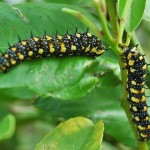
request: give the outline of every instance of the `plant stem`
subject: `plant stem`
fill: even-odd
[[[102,27],[104,34],[104,36],[108,39],[106,40],[110,43],[112,43],[113,39],[108,29],[108,28],[107,24],[106,19],[102,13],[100,1],[98,0],[93,0],[95,6],[97,10],[99,18],[101,22]]]
[[[106,3],[109,16],[112,29],[112,30],[115,40],[118,34],[119,26],[118,21],[118,17],[117,13],[116,4],[117,1],[115,0],[111,1],[113,0],[106,0]]]
[[[120,23],[119,32],[117,40],[118,44],[122,43],[122,38],[125,26],[126,22],[126,19],[130,6],[131,8],[132,0],[127,0],[125,5],[124,9],[120,18]]]
[[[94,33],[96,35],[97,35],[100,39],[102,35],[100,33],[98,29],[93,23],[91,20],[90,20],[84,15],[79,11],[74,10],[67,8],[63,8],[62,11],[67,13],[71,15],[76,17],[77,18],[91,29]]]
[[[106,41],[108,44],[109,45],[110,45],[113,51],[118,55],[122,54],[121,53],[121,50],[119,49],[117,44],[111,35],[108,28],[106,19],[103,14],[101,9],[102,7],[100,1],[101,0],[93,0],[95,6],[97,10],[98,14],[102,27]]]
[[[125,46],[126,47],[130,44],[131,36],[131,32],[127,32],[127,34]]]

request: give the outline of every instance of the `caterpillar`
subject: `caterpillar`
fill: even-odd
[[[9,43],[9,47],[5,52],[1,52],[2,54],[0,57],[0,71],[5,73],[11,69],[14,66],[20,62],[27,59],[31,60],[31,59],[47,57],[51,56],[58,57],[63,56],[80,55],[84,55],[92,57],[99,56],[103,54],[105,50],[105,48],[102,44],[100,40],[94,35],[88,32],[88,29],[86,32],[80,33],[79,33],[76,28],[76,32],[73,34],[69,34],[68,31],[65,35],[61,36],[57,34],[54,36],[49,36],[45,33],[43,36],[39,37],[33,37],[33,35],[31,31],[31,36],[30,38],[26,40],[21,40],[19,36],[19,42],[11,46]]]
[[[139,140],[144,141],[146,141],[150,139],[150,125],[149,116],[148,111],[147,113],[148,107],[146,102],[145,87],[145,80],[147,73],[146,68],[147,70],[147,65],[144,58],[144,55],[140,54],[140,53],[137,48],[137,46],[136,46],[132,48],[128,48],[124,49],[123,54],[123,60],[125,63],[125,68],[127,71],[128,76],[127,77],[127,86],[126,88],[128,92],[128,100],[130,104],[130,111],[132,112],[133,122],[134,122],[138,132]]]

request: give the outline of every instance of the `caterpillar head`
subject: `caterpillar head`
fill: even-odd
[[[105,46],[100,43],[98,46],[96,52],[94,53],[98,56],[102,55],[105,51],[106,50]]]
[[[128,47],[123,50],[123,53],[128,60],[135,56],[136,56],[140,53],[139,52],[137,48],[137,46],[136,46],[132,48],[130,48]]]

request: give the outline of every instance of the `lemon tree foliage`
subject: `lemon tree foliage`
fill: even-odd
[[[1,149],[8,150],[10,149],[15,150],[25,149],[32,150],[52,149],[57,150],[85,150],[104,150],[106,149],[119,150],[120,147],[133,149],[148,150],[150,147],[148,143],[139,141],[137,136],[137,132],[131,119],[131,114],[128,108],[129,106],[126,96],[126,75],[121,57],[122,49],[126,47],[132,47],[139,43],[139,50],[144,54],[149,54],[149,39],[150,28],[149,30],[150,15],[149,11],[150,7],[150,2],[145,0],[141,1],[135,0],[117,0],[113,1],[109,0],[106,1],[102,0],[43,0],[37,4],[27,0],[29,3],[8,3],[0,2],[0,49],[2,53],[9,48],[8,42],[12,45],[19,42],[18,35],[22,41],[31,37],[31,30],[34,37],[43,36],[45,33],[50,36],[70,34],[75,33],[76,29],[80,32],[86,32],[89,27],[89,32],[97,36],[105,46],[106,51],[102,56],[95,58],[94,57],[80,56],[38,58],[34,60],[27,60],[20,63],[14,67],[7,73],[0,73],[0,145]],[[146,55],[145,58],[148,64],[150,55]],[[147,83],[148,88],[150,84]]]

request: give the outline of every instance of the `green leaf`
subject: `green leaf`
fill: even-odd
[[[118,150],[118,146],[117,148],[116,145],[114,145],[111,143],[104,141],[103,142],[102,149],[100,150]]]
[[[102,140],[103,136],[104,126],[102,122],[101,121],[94,125],[93,122],[88,119],[81,117],[77,117],[68,120],[64,122],[59,125],[50,133],[36,146],[35,150],[47,149],[60,150],[64,149],[65,150],[72,150],[70,149],[79,150],[100,150]]]
[[[127,3],[127,1],[125,0],[118,0],[117,6],[118,8],[118,14],[120,18],[123,14],[125,7],[125,6]]]
[[[45,59],[35,62],[30,63],[30,68],[26,69],[25,64],[22,64],[21,71],[20,68],[16,67],[16,69],[11,71],[11,73],[8,73],[4,75],[0,74],[1,80],[0,88],[7,88],[9,93],[9,88],[27,87],[32,91],[37,94],[42,96],[46,96],[50,95],[53,97],[55,97],[63,99],[68,99],[75,98],[83,96],[94,88],[96,83],[99,82],[97,78],[90,75],[91,70],[97,65],[96,61],[89,58],[71,57],[73,58],[55,59],[51,59],[45,63]],[[37,70],[37,68],[41,63],[43,66]],[[13,82],[12,79],[13,75],[14,77],[17,76],[15,77]],[[16,76],[16,72],[20,72],[17,74]],[[21,72],[18,71],[19,68]]]
[[[150,22],[150,0],[148,0],[146,1],[146,5],[145,9],[143,19]]]
[[[16,125],[15,117],[12,115],[10,114],[6,116],[1,120],[0,121],[0,141],[3,140],[8,139],[12,137],[15,131],[15,123]]]
[[[137,146],[136,141],[133,134],[129,124],[126,116],[121,106],[121,101],[120,103],[119,98],[121,95],[121,86],[116,86],[118,87],[108,88],[97,88],[93,90],[93,91],[83,98],[78,99],[70,101],[64,101],[55,99],[47,98],[41,98],[36,102],[36,106],[47,112],[47,116],[52,117],[52,118],[57,120],[59,118],[63,119],[67,119],[72,117],[79,116],[90,117],[94,122],[100,120],[104,121],[105,127],[105,135],[107,135],[112,138],[112,140],[121,142],[122,143],[128,146],[133,147]],[[128,133],[130,134],[125,134]],[[127,139],[129,140],[124,140]]]
[[[105,126],[105,133],[106,135],[111,136],[112,140],[115,140],[126,145],[130,147],[137,147],[137,143],[132,131],[130,125],[124,112],[123,109],[118,109],[116,110],[114,106],[113,108],[109,109],[108,109],[104,111],[94,112],[96,113],[92,115],[94,116],[90,118],[92,118],[96,121],[98,120],[102,120],[104,122]],[[110,105],[109,107],[111,107]],[[127,139],[129,140],[126,140]]]
[[[35,93],[34,95],[31,91],[28,91],[30,90],[24,87],[15,87],[11,88],[11,87],[9,88],[2,88],[0,91],[0,95],[1,101],[7,102],[6,101],[6,100],[10,100],[10,101],[18,99],[27,99],[27,100],[32,98],[35,97]]]
[[[94,76],[99,78],[99,82],[97,86],[99,87],[106,88],[111,88],[116,86],[120,84],[121,84],[120,69],[118,59],[114,53],[110,50],[108,51],[110,52],[106,52],[103,56],[102,55],[103,59],[100,57],[98,58],[99,62],[98,68],[97,66],[93,72],[93,74]]]
[[[125,9],[125,5],[126,5],[128,1],[126,0],[119,0],[118,7],[118,11],[120,18],[125,10],[126,11],[127,11],[126,24],[125,28],[126,28],[127,31],[131,32],[135,30],[138,26],[140,23],[141,22],[144,11],[145,10],[146,0],[133,0],[131,6],[132,7],[130,7],[126,9]]]
[[[0,89],[5,91],[7,89],[6,93],[9,93],[9,97],[21,98],[24,99],[31,98],[35,95],[40,96],[51,96],[56,98],[67,99],[81,97],[85,95],[94,88],[98,81],[98,78],[91,75],[91,71],[99,64],[95,59],[84,57],[80,57],[60,58],[52,58],[38,59],[34,61],[26,61],[19,64],[6,74],[0,74]],[[45,30],[55,36],[56,30],[61,34],[65,34],[68,28],[70,33],[75,32],[75,28],[78,27],[79,32],[86,31],[86,27],[76,19],[69,15],[62,12],[61,10],[63,7],[74,8],[69,5],[58,4],[48,3],[26,3],[20,4],[13,6],[1,3],[0,7],[0,11],[1,15],[0,21],[3,25],[0,29],[1,36],[0,39],[0,47],[3,51],[8,48],[7,44],[8,40],[11,44],[18,41],[18,35],[23,39],[30,38],[30,31],[32,31],[35,36],[39,36],[43,34]],[[86,15],[90,16],[90,14],[77,6],[76,10],[82,10]],[[16,88],[16,94],[12,92]],[[24,96],[26,92],[28,95]],[[6,95],[4,91],[5,96]]]
[[[58,0],[44,0],[45,2],[56,3],[69,4],[78,4],[76,3],[80,0],[68,0],[70,1],[66,0],[60,0],[62,1]]]

